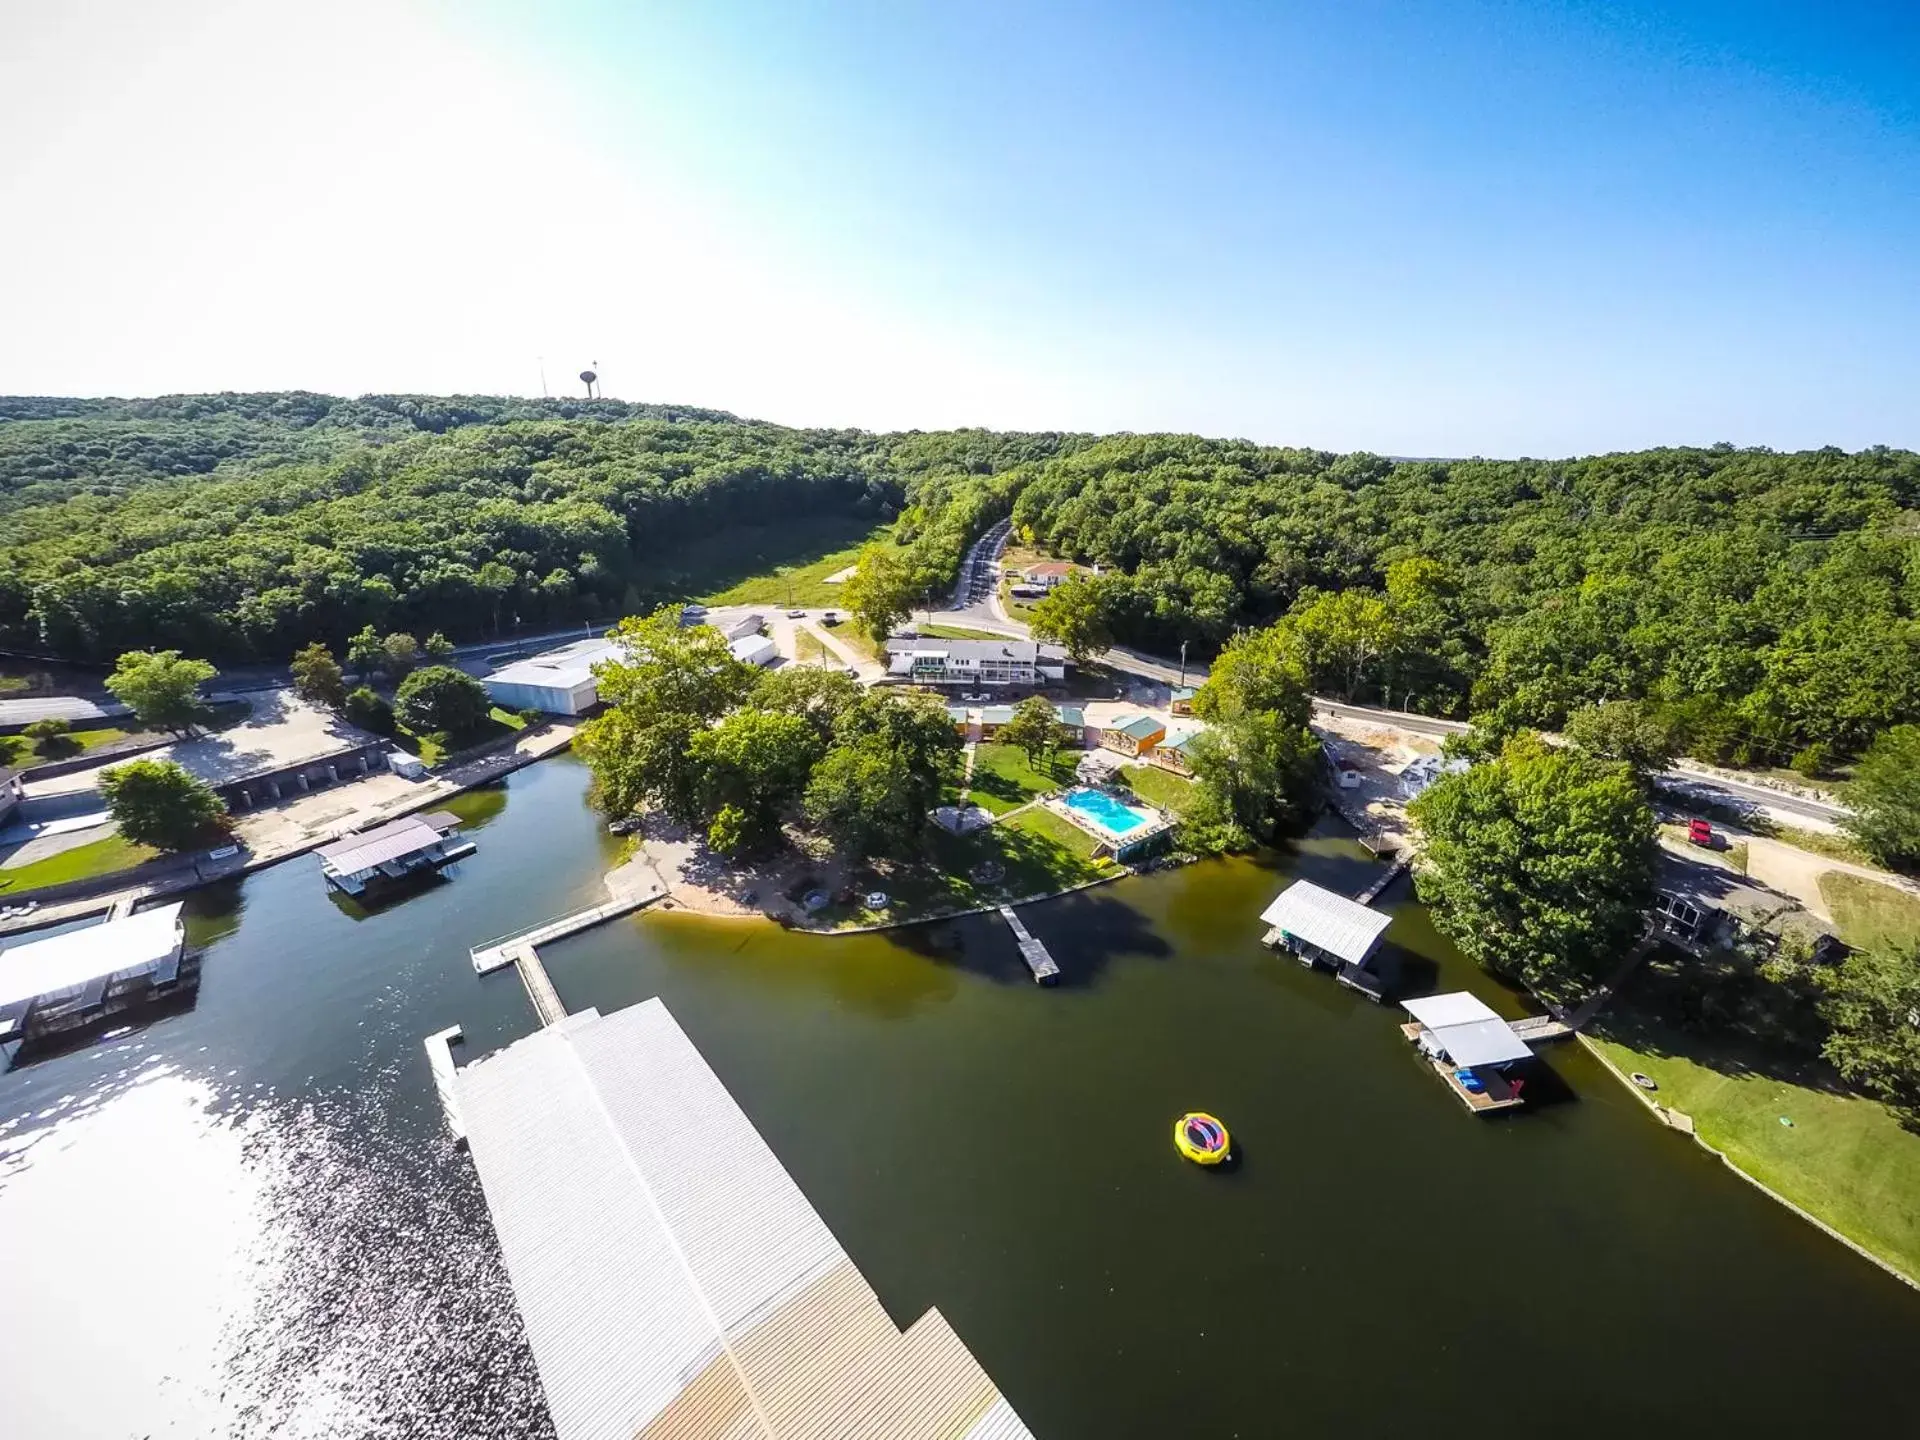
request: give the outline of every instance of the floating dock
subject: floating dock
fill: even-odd
[[[1370,905],[1402,874],[1408,870],[1410,862],[1405,856],[1398,856],[1388,868],[1355,897],[1356,903],[1363,905]]]
[[[1015,935],[1023,959],[1030,970],[1037,984],[1056,984],[1061,970],[1043,942],[1032,936],[1010,905],[1000,905],[999,912]]]
[[[488,942],[470,949],[470,958],[477,973],[484,974],[517,963],[518,950],[552,943],[640,909],[665,897],[666,891],[656,875],[640,861],[632,861],[607,874],[605,883],[611,898],[605,902],[544,923],[521,933]]]
[[[1551,1016],[1531,1016],[1509,1022],[1509,1027],[1518,1038],[1530,1044],[1534,1044],[1571,1037],[1576,1032],[1569,1023]]]
[[[542,1026],[557,1025],[566,1018],[567,1012],[554,987],[534,946],[524,943],[514,948],[512,960],[533,1005]]]
[[[466,1133],[458,1098],[457,1071],[451,1052],[451,1045],[463,1039],[461,1027],[453,1025],[431,1034],[424,1042],[434,1083],[452,1137],[457,1143],[465,1141]]]

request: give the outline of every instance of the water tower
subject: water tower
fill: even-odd
[[[579,378],[586,387],[588,399],[596,398],[596,387],[598,376],[594,369],[590,368],[580,372]]]

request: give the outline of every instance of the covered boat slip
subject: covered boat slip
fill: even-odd
[[[1030,1434],[952,1328],[933,1310],[901,1333],[831,1232],[661,1001],[655,999],[605,1017],[586,1010],[463,1069],[457,1079],[459,1107],[559,1440],[703,1436],[1017,1440]]]
[[[474,843],[459,839],[458,818],[442,810],[425,815],[410,816],[322,845],[315,850],[325,880],[331,887],[355,897],[376,886],[447,864],[474,852]]]
[[[156,909],[0,949],[0,1046],[87,1026],[149,998],[171,993],[192,976],[185,957],[180,901]]]
[[[1514,1062],[1531,1058],[1531,1048],[1489,1006],[1468,992],[1457,992],[1405,1002],[1403,1006],[1415,1021],[1401,1028],[1409,1040],[1415,1043],[1466,1106],[1479,1114],[1521,1106],[1520,1081],[1509,1078],[1505,1069]]]
[[[1384,1000],[1390,978],[1381,965],[1378,953],[1380,940],[1391,921],[1391,916],[1303,879],[1292,884],[1275,899],[1260,916],[1269,928],[1262,941],[1270,947],[1290,950],[1306,965],[1325,964],[1332,968],[1341,981],[1377,1002]]]

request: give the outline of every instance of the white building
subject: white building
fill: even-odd
[[[455,1097],[558,1440],[633,1440],[637,1437],[730,1436],[790,1440],[1031,1440],[1030,1433],[946,1319],[931,1309],[902,1331],[793,1179],[660,999],[603,1016],[585,1010],[456,1072]]]
[[[765,627],[765,617],[757,613],[752,613],[726,624],[722,630],[723,635],[730,641],[762,633]]]
[[[1065,677],[1067,654],[1059,647],[1015,639],[984,641],[896,637],[887,641],[889,675],[916,683],[973,687],[1031,686]]]
[[[764,666],[772,664],[778,657],[779,653],[775,644],[771,638],[757,633],[750,633],[730,642],[729,648],[735,659],[749,665]]]
[[[580,715],[598,702],[597,685],[592,672],[594,665],[618,656],[621,647],[611,641],[601,638],[581,641],[508,664],[483,679],[490,698],[502,708],[515,711],[533,710],[562,715]]]
[[[173,990],[181,978],[185,939],[181,903],[175,902],[156,909],[49,937],[9,945],[0,951],[0,1045],[9,1056],[20,1041],[82,1027],[151,996],[158,997]]]

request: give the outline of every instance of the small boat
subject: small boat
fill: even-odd
[[[1190,1112],[1174,1122],[1173,1135],[1176,1148],[1184,1158],[1201,1165],[1216,1165],[1228,1158],[1230,1151],[1230,1135],[1222,1121],[1204,1112]]]

